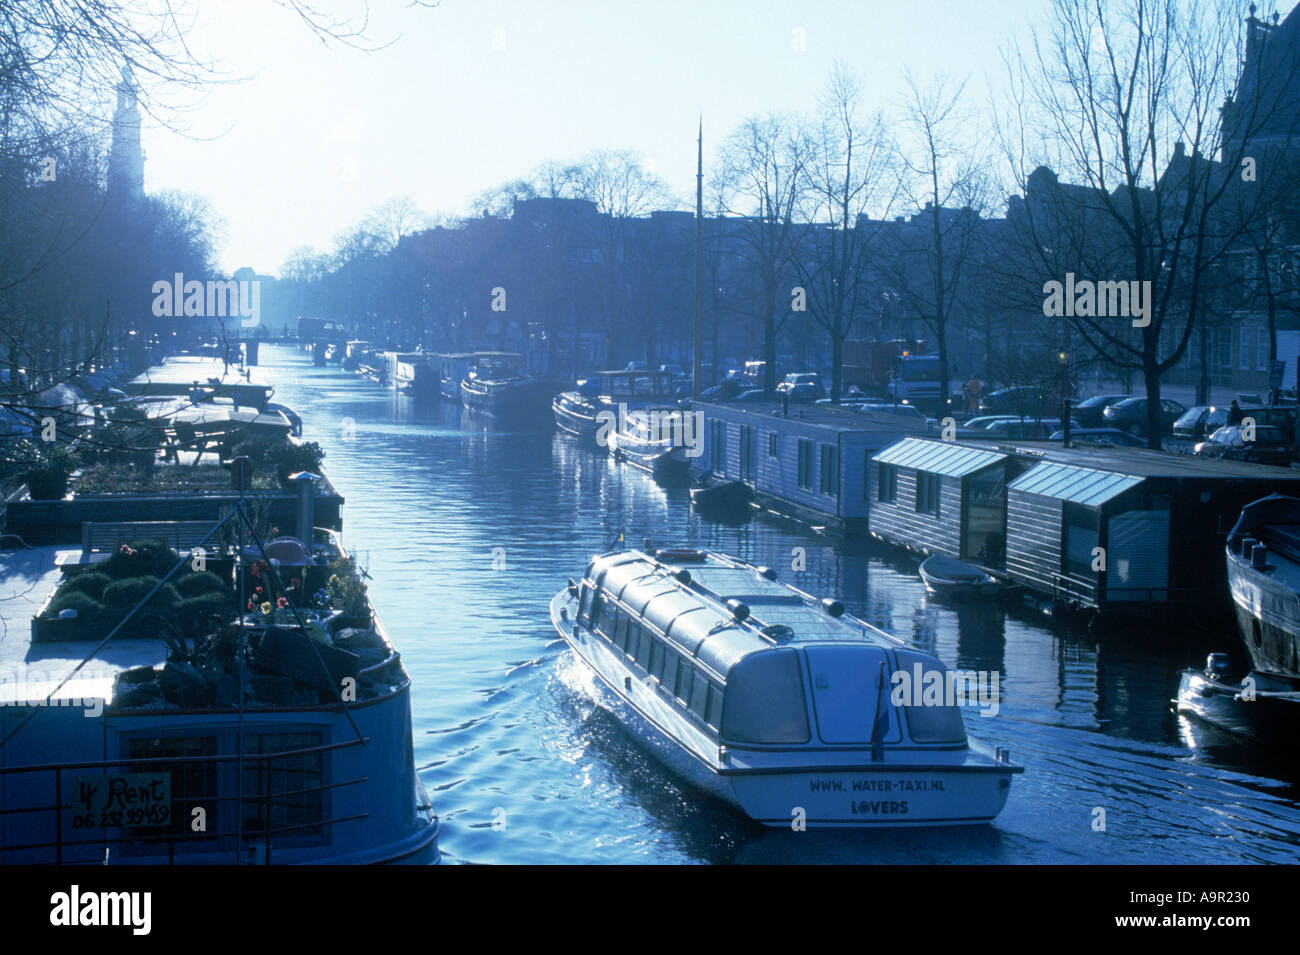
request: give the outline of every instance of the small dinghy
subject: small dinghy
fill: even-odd
[[[753,496],[751,488],[744,482],[715,477],[706,477],[699,486],[691,488],[690,492],[692,507],[698,511],[719,514],[734,514],[746,512]]]
[[[944,555],[933,555],[920,564],[919,573],[928,590],[936,596],[954,598],[965,598],[991,596],[1002,590],[1002,583],[997,578],[976,566]]]

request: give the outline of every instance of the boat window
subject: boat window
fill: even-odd
[[[710,683],[708,677],[697,669],[693,674],[690,702],[690,709],[703,719],[706,715],[707,709],[707,696]]]
[[[642,632],[640,626],[633,621],[629,621],[627,628],[626,641],[620,644],[620,646],[628,656],[634,656],[636,651],[637,644]]]
[[[600,626],[601,606],[601,596],[598,590],[592,595],[591,613],[590,620],[587,625],[589,629],[596,629]]]
[[[682,659],[679,665],[674,690],[675,696],[684,704],[689,705],[690,691],[693,681],[694,670],[690,660]]]
[[[773,651],[751,655],[733,667],[728,676],[725,711],[722,726],[722,739],[739,743],[775,744],[780,743],[807,743],[810,738],[810,728],[798,655],[792,651]]]
[[[662,672],[656,674],[662,686],[671,692],[675,685],[679,663],[679,655],[667,649],[664,654]]]
[[[897,471],[893,466],[881,464],[878,471],[877,490],[877,499],[882,502],[891,503],[895,502],[897,493]]]
[[[611,601],[603,601],[604,618],[599,627],[600,633],[608,638],[612,638],[622,617],[618,605]],[[596,614],[593,610],[593,624],[595,624]]]
[[[838,494],[838,476],[837,449],[835,445],[822,444],[820,448],[820,489],[821,493],[834,496]]]
[[[620,615],[615,626],[613,637],[613,642],[621,649],[626,649],[628,640],[629,622],[627,615]]]
[[[168,762],[188,757],[215,756],[218,748],[216,736],[158,738],[145,736],[128,739],[126,756],[130,759],[159,758],[159,763],[133,766],[131,771],[137,773],[169,773],[171,782],[170,831],[188,834],[194,807],[209,807],[219,803],[218,780],[221,764],[214,762]],[[167,826],[133,827],[127,830],[134,838],[163,834]]]
[[[324,817],[323,802],[323,752],[314,752],[268,761],[245,762],[244,767],[244,792],[248,797],[244,803],[244,832],[261,833],[267,829],[265,797],[270,792],[270,827],[272,831],[284,830],[287,837],[321,834]],[[271,754],[322,746],[322,733],[276,733],[272,734],[253,734],[245,738],[246,753]]]
[[[720,685],[711,682],[709,686],[705,721],[708,725],[716,730],[720,726],[723,707],[723,689]]]
[[[814,465],[812,441],[800,439],[798,443],[798,469],[797,478],[799,487],[804,489],[811,490],[813,486],[813,473]]]
[[[967,741],[960,709],[956,705],[936,706],[923,706],[903,707],[906,714],[909,732],[914,743],[959,743]]]
[[[665,655],[665,649],[659,640],[655,639],[652,644],[649,664],[647,669],[650,674],[657,676],[662,673]]]
[[[636,660],[639,665],[648,672],[650,671],[650,661],[652,648],[656,645],[657,641],[656,637],[648,629],[642,629],[639,643],[637,647]]]
[[[580,606],[578,618],[581,625],[587,627],[590,623],[589,619],[592,601],[592,592],[590,587],[584,585],[581,591]]]
[[[916,476],[916,493],[915,510],[919,513],[930,514],[937,517],[939,512],[939,501],[940,479],[938,475],[921,471],[917,471]]]

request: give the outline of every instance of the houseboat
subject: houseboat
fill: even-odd
[[[791,405],[776,402],[755,404],[697,403],[694,408],[702,417],[700,427],[704,435],[704,454],[691,460],[692,468],[720,481],[739,481],[750,486],[756,505],[817,527],[849,533],[865,529],[872,502],[868,494],[866,480],[871,456],[910,434],[924,433],[925,421],[835,406]]]
[[[476,355],[474,352],[458,352],[456,353],[435,353],[430,356],[431,364],[439,381],[439,392],[442,398],[457,403],[461,402],[461,382],[467,375]]]
[[[11,625],[0,652],[0,864],[244,864],[438,862],[439,824],[414,768],[409,678],[389,637],[364,596],[334,607],[323,588],[312,601],[295,596],[344,573],[345,554],[336,534],[319,528],[312,535],[276,539],[217,566],[226,576],[210,620],[219,622],[206,638],[178,643],[130,613],[115,623],[37,607],[29,595],[14,598],[34,613],[29,635]],[[0,572],[5,580],[36,580],[39,594],[60,582],[54,546],[0,554]],[[167,576],[180,581],[193,570],[187,553]],[[235,609],[243,598],[231,581],[248,580],[246,608]],[[124,543],[119,559],[148,556]],[[120,525],[126,540],[138,541],[129,525]]]
[[[523,356],[517,353],[497,352],[477,352],[460,386],[462,403],[471,411],[488,415],[503,421],[525,421],[535,419],[545,407],[545,385],[522,369]]]
[[[619,370],[601,372],[578,383],[575,387],[556,396],[551,403],[557,427],[561,432],[571,435],[591,444],[595,444],[600,428],[598,416],[602,410],[618,414],[620,409],[635,410],[658,404],[666,404],[671,400],[673,392],[673,380],[671,371],[660,372]]]
[[[406,356],[396,363],[393,383],[399,392],[414,398],[423,399],[436,397],[439,392],[439,383],[433,368],[428,363],[428,356],[421,354]]]
[[[960,707],[948,693],[923,700],[903,689],[905,681],[950,686],[944,663],[845,613],[838,600],[818,599],[779,581],[773,571],[718,554],[694,550],[630,551],[594,557],[580,582],[572,582],[551,600],[551,618],[561,637],[598,679],[599,700],[661,761],[686,782],[769,826],[862,827],[934,826],[989,823],[1006,804],[1013,775],[1022,771],[1003,749],[991,755],[967,740]]]

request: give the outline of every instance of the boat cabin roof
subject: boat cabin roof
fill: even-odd
[[[652,626],[684,652],[695,657],[723,676],[745,656],[783,646],[831,642],[902,648],[907,645],[868,623],[844,613],[838,602],[820,600],[776,579],[774,572],[721,555],[699,551],[658,551],[656,557],[636,550],[594,557],[587,570],[587,580],[600,588],[601,593],[614,598],[644,622]]]
[[[48,546],[0,552],[0,597],[3,601],[6,629],[0,640],[0,704],[9,705],[43,700],[83,659],[96,644],[92,641],[66,641],[32,642],[31,620],[62,577],[55,560],[62,548]],[[165,662],[168,648],[162,638],[121,638],[112,640],[56,695],[56,700],[111,699],[114,678],[120,671],[137,666],[158,666]]]

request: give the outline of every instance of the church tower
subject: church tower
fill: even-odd
[[[112,139],[108,175],[108,191],[110,198],[131,203],[139,202],[143,197],[143,153],[141,145],[141,121],[137,98],[137,87],[129,65],[122,68],[122,81],[116,86],[117,104],[112,125]]]

